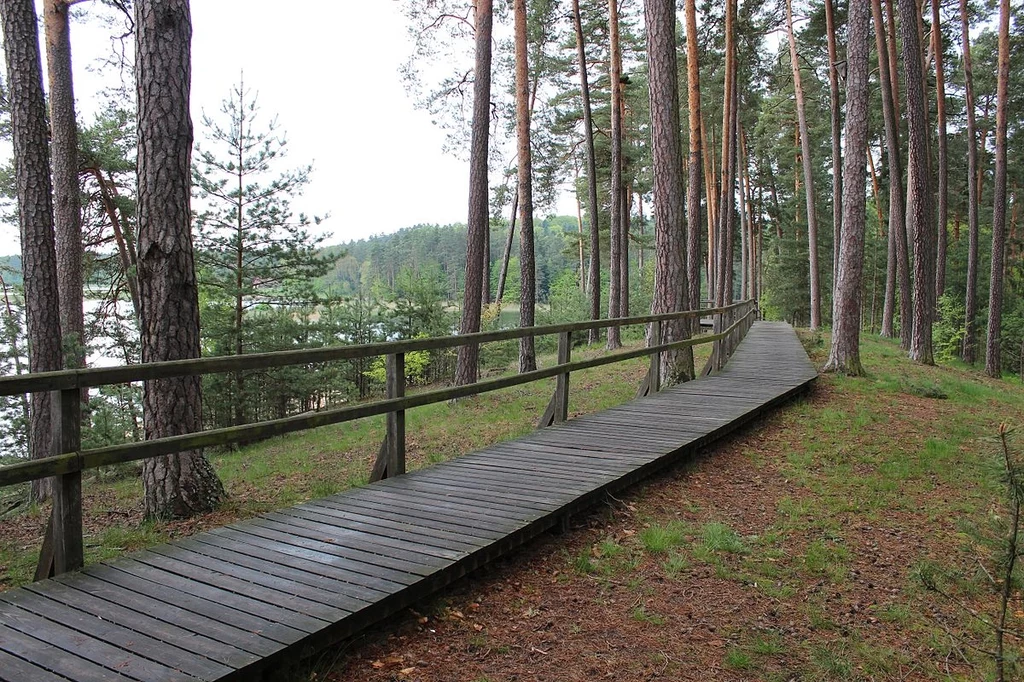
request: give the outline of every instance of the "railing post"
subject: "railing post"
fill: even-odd
[[[649,395],[652,395],[660,391],[660,368],[661,352],[655,352],[651,354],[650,366],[648,374],[649,384]],[[651,323],[650,346],[660,346],[662,337],[661,330],[661,320],[656,320]]]
[[[406,473],[405,440],[405,410],[396,410],[387,414],[387,433],[386,440],[387,454],[386,458],[387,468],[387,477],[392,477]],[[404,352],[386,355],[386,366],[387,398],[392,399],[405,397],[406,381]]]
[[[568,419],[569,386],[569,372],[557,374],[553,419],[554,423],[562,423]],[[571,332],[566,331],[559,334],[558,341],[557,362],[562,365],[571,361]]]
[[[723,356],[725,352],[725,339],[721,338],[716,340],[713,347],[714,359],[714,367],[715,371],[721,370],[723,365]],[[722,334],[727,327],[726,324],[725,310],[716,314],[716,327],[714,330],[715,334]]]
[[[84,566],[81,469],[51,478],[52,496],[53,573],[57,575],[78,569]],[[51,392],[51,417],[52,451],[54,455],[78,452],[81,448],[81,410],[82,390],[75,388]]]

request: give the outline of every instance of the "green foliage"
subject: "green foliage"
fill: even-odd
[[[957,295],[946,293],[937,300],[938,319],[933,328],[934,353],[937,360],[944,362],[952,362],[959,359],[965,333],[965,306],[963,300]]]

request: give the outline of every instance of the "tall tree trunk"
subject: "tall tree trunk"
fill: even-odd
[[[890,61],[895,49],[891,41],[887,41],[880,0],[871,0],[879,68],[889,172],[889,228],[886,290],[884,302],[881,335],[890,338],[894,337],[894,321],[897,295],[899,299],[901,348],[909,351],[912,332],[912,304],[910,280],[909,249],[906,226],[902,160],[899,137],[899,114],[897,101],[898,85],[894,80],[895,63]]]
[[[509,230],[505,243],[503,251],[503,256],[497,284],[497,290],[495,298],[495,303],[500,307],[505,292],[508,270],[514,238],[515,229],[518,217],[519,195],[518,187],[513,196],[510,219]]]
[[[843,187],[841,134],[841,113],[839,79],[839,61],[836,40],[836,30],[834,14],[833,0],[824,0],[825,5],[827,50],[829,59],[828,75],[829,79],[831,140],[832,146],[833,214],[833,304],[835,296],[834,291],[838,281],[838,267],[840,255]],[[833,306],[833,316],[835,311]]]
[[[581,293],[586,294],[586,275],[584,253],[584,233],[582,213],[582,206],[577,192],[576,198],[576,202],[578,226],[578,238],[577,242],[578,250],[578,277]],[[578,183],[578,171],[577,173],[577,185]]]
[[[192,31],[188,0],[145,0],[135,3],[137,104],[138,108],[138,261],[141,309],[142,362],[196,358],[200,356],[198,294],[191,238],[190,192],[190,159],[193,130],[189,112],[191,69],[190,47]],[[152,517],[184,517],[212,510],[225,495],[220,481],[201,451],[189,451],[145,460],[143,467],[146,515]],[[202,429],[200,377],[194,376],[147,381],[143,390],[144,428],[147,440],[189,433]]]
[[[913,236],[914,254],[914,291],[913,332],[910,351],[911,360],[925,364],[933,364],[932,335],[933,301],[935,274],[935,259],[934,244],[935,238],[928,140],[928,113],[925,98],[921,39],[918,26],[919,6],[916,0],[898,0],[901,17],[900,32],[906,87],[906,113],[908,132],[908,169],[907,220],[908,232]]]
[[[32,0],[0,0],[0,11],[8,78],[7,84],[15,169],[15,183],[22,250],[22,266],[27,338],[29,349],[29,371],[34,373],[61,369],[62,363],[57,265],[56,260],[48,137],[36,16]],[[29,454],[32,459],[51,457],[51,404],[49,392],[38,392],[30,395]],[[32,496],[40,501],[48,496],[49,488],[45,480],[33,481]]]
[[[686,251],[686,229],[684,225],[684,210],[682,156],[680,133],[678,79],[675,24],[675,6],[673,0],[645,0],[645,19],[647,30],[653,169],[653,193],[656,253],[655,289],[651,308],[654,314],[686,310],[690,302],[684,259]],[[686,381],[694,376],[692,348],[662,354],[660,373],[668,381]],[[681,340],[689,337],[689,324],[679,320],[662,323],[662,339],[651,339],[652,344]]]
[[[868,93],[868,67],[870,16],[869,0],[850,0],[848,26],[846,109],[844,183],[842,235],[834,311],[833,330],[830,353],[825,369],[855,375],[863,374],[859,351],[859,340],[861,321],[865,228],[865,154],[867,147],[869,98]]]
[[[978,155],[973,71],[971,55],[968,7],[967,0],[960,0],[960,10],[965,88],[966,129],[968,156],[967,189],[968,239],[967,274],[965,302],[965,333],[962,346],[961,358],[966,363],[972,364],[976,361],[978,298],[979,240],[980,242],[978,185],[974,180],[978,173]]]
[[[717,258],[716,254],[717,246],[716,228],[717,222],[717,197],[715,177],[713,145],[708,144],[706,125],[703,115],[701,115],[701,145],[703,152],[703,177],[705,190],[707,233],[706,281],[708,299],[712,301],[716,300],[717,266]]]
[[[475,43],[474,98],[470,163],[469,202],[467,233],[467,252],[463,302],[460,325],[461,335],[480,331],[484,245],[488,217],[488,155],[491,77],[492,0],[477,0],[475,8]],[[456,367],[456,385],[474,384],[478,377],[479,347],[473,343],[458,348]]]
[[[610,134],[611,152],[610,185],[609,189],[610,201],[610,271],[608,312],[610,318],[621,317],[621,260],[622,166],[621,55],[620,51],[617,0],[609,0],[609,36],[610,44],[609,67],[611,114]],[[607,348],[611,350],[621,347],[620,327],[608,327],[607,332]]]
[[[945,82],[941,22],[939,10],[940,0],[932,0],[932,49],[935,57],[938,148],[938,180],[936,282],[935,295],[936,300],[945,293],[948,243],[947,227],[948,215],[948,147],[945,102]]]
[[[629,281],[629,241],[631,234],[631,213],[632,189],[630,185],[624,183],[622,191],[621,231],[620,248],[620,266],[619,270],[620,276],[620,317],[626,317],[630,316],[629,295],[630,288]]]
[[[520,326],[525,328],[535,326],[536,274],[534,251],[531,133],[530,128],[530,89],[527,53],[528,53],[526,0],[515,0],[514,5],[516,117],[518,160],[518,191],[520,195],[520,263],[521,267]],[[529,336],[520,338],[519,371],[524,372],[536,370],[536,360],[534,338]]]
[[[688,231],[687,240],[687,268],[689,299],[689,309],[694,310],[700,309],[700,300],[701,222],[700,217],[702,170],[702,122],[699,79],[699,58],[696,16],[696,0],[685,0],[687,56],[688,116],[689,146],[686,218]]]
[[[805,191],[808,229],[810,305],[810,329],[817,329],[821,326],[820,273],[817,250],[817,226],[815,204],[813,170],[809,132],[806,117],[806,109],[804,92],[802,86],[792,15],[792,0],[786,0],[787,29],[796,103]]]
[[[78,175],[78,158],[77,129],[74,102],[69,20],[69,3],[65,0],[46,0],[44,7],[44,18],[49,86],[55,244],[58,273],[58,287],[61,331],[65,367],[85,367],[83,295],[83,256]]]
[[[989,377],[1001,377],[1001,330],[1004,281],[1007,187],[1007,110],[1009,71],[1009,39],[1010,5],[1009,0],[1001,0],[998,39],[998,70],[995,139],[995,169],[993,195],[993,224],[988,327],[985,372]]]
[[[725,81],[723,107],[721,181],[719,198],[717,238],[717,264],[716,305],[726,305],[732,297],[733,266],[730,247],[734,225],[735,189],[736,122],[737,118],[736,105],[737,101],[735,30],[736,0],[726,0],[725,31]]]
[[[586,152],[588,196],[589,239],[590,251],[588,281],[590,316],[592,320],[600,319],[601,287],[598,190],[594,143],[594,132],[584,35],[582,25],[579,0],[573,0],[573,15],[579,64],[584,130],[584,141]],[[597,341],[598,330],[592,328],[589,332],[588,342],[592,344]]]

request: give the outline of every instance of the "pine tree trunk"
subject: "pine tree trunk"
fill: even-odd
[[[520,262],[521,268],[520,327],[531,327],[535,324],[536,276],[534,252],[531,133],[530,128],[530,88],[528,69],[528,58],[526,0],[514,0],[516,122],[518,157],[518,191],[520,195]],[[521,373],[536,369],[534,337],[522,337],[520,341],[519,368]]]
[[[902,159],[899,138],[899,115],[897,102],[898,84],[893,82],[895,64],[889,60],[895,48],[887,41],[880,0],[871,0],[876,42],[876,52],[878,57],[889,172],[889,228],[886,289],[884,302],[881,335],[888,338],[895,337],[894,324],[897,295],[899,299],[901,348],[909,351],[912,329],[912,304],[910,282],[909,249],[906,227]]]
[[[466,269],[460,327],[461,335],[480,331],[484,243],[488,218],[488,147],[490,112],[491,68],[492,0],[477,0],[475,8],[475,40],[474,97],[470,159],[469,208],[467,226],[467,248]],[[474,384],[478,377],[479,347],[473,343],[458,348],[456,367],[456,385]]]
[[[971,54],[968,5],[967,0],[960,0],[960,15],[961,19],[965,89],[966,131],[968,155],[967,187],[968,239],[967,276],[965,303],[965,333],[962,346],[961,358],[966,363],[973,364],[976,360],[977,339],[979,246],[980,239],[978,186],[974,179],[978,173],[978,155],[973,72]]]
[[[601,300],[600,269],[599,209],[591,99],[588,77],[585,43],[579,4],[579,0],[573,0],[573,15],[579,64],[587,170],[589,234],[589,245],[590,251],[588,281],[587,287],[589,292],[590,316],[593,321],[601,318],[600,305]],[[598,330],[589,330],[588,344],[597,342]]]
[[[143,0],[135,4],[137,93],[138,99],[138,263],[141,306],[142,362],[195,358],[200,356],[198,292],[192,248],[190,204],[190,161],[193,127],[189,114],[191,19],[187,0]],[[212,510],[224,496],[224,488],[201,451],[189,451],[144,461],[145,513],[150,517],[185,517]],[[143,391],[144,430],[147,440],[196,432],[202,428],[199,376],[146,381]]]
[[[682,153],[680,134],[678,81],[674,0],[645,0],[649,71],[653,174],[653,194],[656,252],[655,287],[652,308],[654,314],[686,310],[689,306],[690,298],[684,260],[686,236],[684,212]],[[661,375],[668,382],[686,381],[694,376],[693,356],[691,347],[662,354]],[[652,344],[681,340],[689,337],[689,324],[677,320],[662,323],[662,339],[651,339]]]
[[[843,184],[842,165],[842,152],[840,132],[841,124],[841,113],[839,79],[839,60],[837,47],[833,0],[824,0],[825,8],[827,49],[829,60],[828,77],[829,77],[831,141],[832,145],[833,215],[833,300],[835,295],[834,290],[837,285],[841,238]]]
[[[61,369],[62,363],[57,265],[56,260],[48,136],[36,15],[32,0],[0,0],[0,12],[8,77],[6,85],[10,112],[19,226],[21,241],[26,334],[29,348],[29,371],[34,373]],[[36,392],[30,397],[29,454],[32,460],[51,456],[51,404],[49,392]],[[32,484],[32,499],[42,500],[48,497],[49,488],[45,479]]]
[[[724,74],[721,164],[717,215],[716,244],[716,269],[715,303],[719,306],[727,304],[729,296],[728,289],[732,279],[732,264],[729,258],[729,240],[733,226],[734,195],[734,177],[731,173],[733,166],[732,159],[735,152],[733,132],[735,77],[736,73],[735,64],[735,25],[736,3],[732,0],[726,0],[725,29],[725,61]]]
[[[868,0],[851,0],[849,7],[848,29],[846,97],[846,125],[845,129],[846,155],[843,172],[844,186],[842,227],[838,274],[830,355],[824,369],[852,375],[863,374],[859,351],[859,340],[862,310],[862,289],[865,231],[865,153],[867,148],[869,103],[868,70],[870,11]]]
[[[1007,187],[1007,113],[1009,70],[1009,39],[1010,5],[1009,0],[1000,0],[999,46],[995,138],[995,169],[993,195],[993,224],[988,327],[985,372],[989,377],[1001,377],[1001,333],[1004,281]]]
[[[947,227],[948,215],[948,147],[945,105],[945,82],[941,24],[939,10],[940,0],[932,0],[932,45],[935,58],[938,143],[938,179],[936,284],[935,295],[936,301],[945,293],[948,243]]]
[[[610,138],[611,153],[609,194],[610,198],[610,251],[609,255],[610,265],[609,298],[608,310],[609,318],[617,318],[621,316],[621,260],[622,168],[621,54],[620,50],[617,0],[609,0],[609,36],[610,44],[609,67],[611,111]],[[621,347],[620,331],[619,327],[608,327],[607,332],[607,348],[611,350]]]
[[[511,208],[509,231],[504,245],[502,263],[499,272],[495,301],[499,308],[502,302],[506,286],[508,271],[514,239],[515,229],[518,217],[519,197],[518,186],[513,196]]]
[[[65,367],[85,367],[83,295],[83,260],[77,154],[78,150],[69,28],[69,4],[64,0],[46,0],[44,7],[44,18],[49,86],[55,244],[57,262],[61,333]]]
[[[707,287],[707,296],[710,301],[716,300],[717,272],[717,237],[716,233],[717,217],[717,196],[714,166],[713,144],[709,146],[705,120],[702,113],[700,122],[701,130],[701,146],[703,151],[703,177],[705,190],[707,233],[706,281]]]
[[[806,117],[805,97],[802,85],[792,15],[792,0],[786,0],[787,20],[787,30],[796,103],[804,181],[808,230],[810,305],[810,329],[817,329],[821,326],[820,271],[818,261],[816,211],[815,206],[813,170],[809,133]]]
[[[910,351],[910,359],[923,364],[934,364],[932,346],[932,300],[935,284],[934,218],[928,145],[928,113],[925,99],[922,48],[917,19],[919,7],[916,0],[898,0],[901,17],[900,32],[906,87],[906,114],[908,134],[908,159],[907,228],[913,238],[914,252],[914,279],[913,332]]]
[[[629,297],[630,286],[629,263],[629,242],[631,231],[632,190],[630,185],[623,185],[622,196],[621,234],[620,251],[620,316],[628,318],[630,314]]]
[[[686,18],[688,109],[689,150],[686,215],[688,232],[687,239],[687,270],[689,298],[689,309],[696,310],[700,308],[701,214],[700,210],[702,187],[702,122],[699,79],[699,57],[696,16],[696,0],[686,0],[685,7]]]

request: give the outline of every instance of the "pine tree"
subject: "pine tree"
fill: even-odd
[[[206,143],[198,145],[192,175],[199,207],[196,224],[200,287],[205,290],[204,334],[216,340],[219,348],[231,354],[240,355],[251,350],[249,346],[257,343],[245,320],[252,309],[309,304],[314,300],[313,281],[327,272],[342,253],[322,254],[320,249],[329,234],[311,235],[308,228],[321,219],[293,213],[290,200],[301,193],[310,178],[311,166],[280,172],[275,169],[287,154],[286,140],[273,118],[265,126],[261,120],[258,99],[241,81],[221,104],[222,122],[204,115]],[[234,424],[246,423],[245,375],[238,372],[234,378]]]

